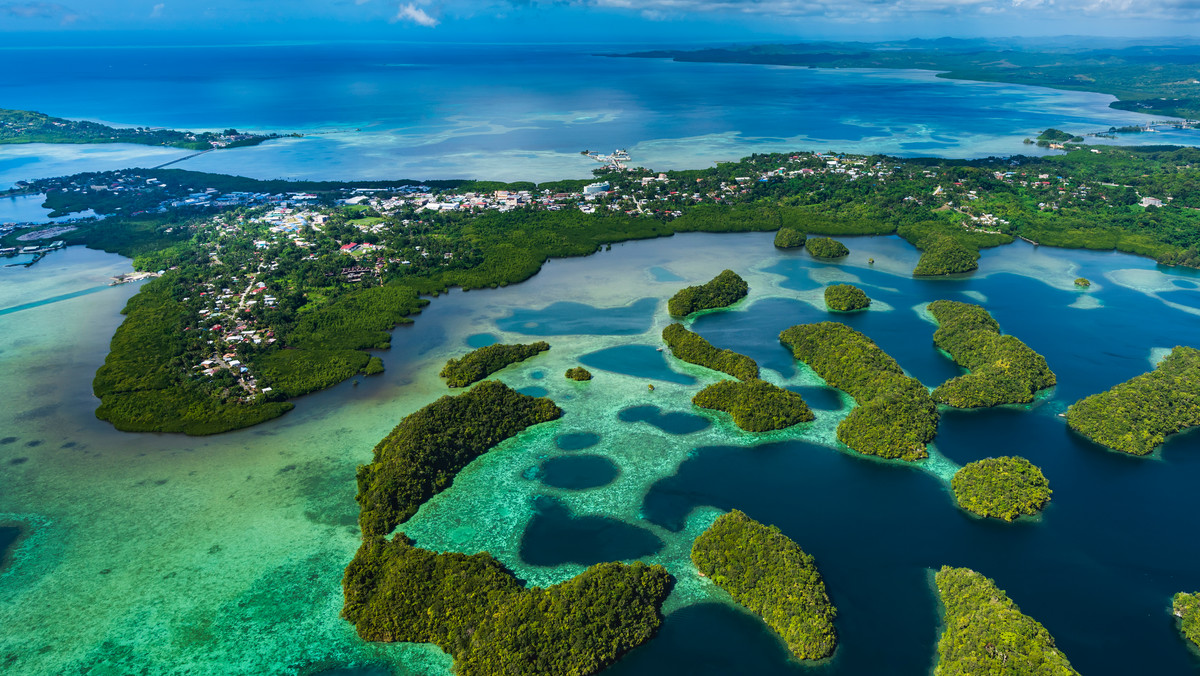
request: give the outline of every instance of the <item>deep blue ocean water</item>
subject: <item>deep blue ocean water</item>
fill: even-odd
[[[642,45],[439,45],[376,42],[213,47],[197,46],[4,50],[0,86],[3,106],[129,126],[295,132],[314,135],[196,157],[173,166],[267,178],[474,178],[543,180],[587,176],[595,165],[578,152],[629,148],[636,163],[656,169],[701,167],[761,151],[816,150],[966,157],[1038,152],[1020,141],[1050,126],[1084,133],[1148,120],[1147,116],[1106,108],[1111,96],[1002,84],[949,81],[924,71],[835,70],[614,58],[596,55],[634,51]],[[132,166],[151,167],[190,154],[186,151],[130,146],[35,146],[0,148],[0,186],[27,178]],[[1196,134],[1168,132],[1131,140],[1143,143],[1196,143]]]

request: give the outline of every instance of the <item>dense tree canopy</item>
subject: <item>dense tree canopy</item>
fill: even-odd
[[[796,393],[757,379],[743,381],[721,381],[705,388],[695,395],[692,400],[694,405],[704,408],[722,411],[730,414],[735,424],[743,430],[750,432],[764,432],[782,429],[803,422],[813,421],[815,417],[801,396]]]
[[[1000,457],[985,459],[969,463],[957,471],[950,483],[959,505],[966,510],[981,516],[999,518],[1010,522],[1019,516],[1036,514],[1049,502],[1052,491],[1041,469],[1022,457]]]
[[[1194,593],[1185,593],[1181,592],[1174,595],[1172,607],[1174,615],[1179,618],[1180,629],[1187,640],[1200,649],[1200,592]]]
[[[838,241],[827,237],[818,237],[806,241],[806,245],[807,249],[812,256],[819,258],[827,258],[829,259],[842,257],[849,254],[849,250],[845,245]]]
[[[727,307],[744,298],[748,293],[749,286],[737,273],[727,269],[720,273],[710,281],[702,285],[686,287],[675,294],[668,302],[669,313],[676,317],[684,317],[697,311]]]
[[[1086,397],[1067,409],[1067,421],[1070,427],[1095,442],[1116,450],[1135,455],[1148,455],[1169,435],[1191,427],[1200,426],[1200,350],[1179,345],[1152,371],[1115,386],[1108,391]]]
[[[440,373],[441,377],[446,378],[448,387],[464,387],[480,380],[510,365],[524,360],[549,349],[550,345],[542,340],[531,344],[493,344],[472,351],[460,358],[448,360]]]
[[[701,336],[689,330],[679,323],[673,323],[664,328],[662,337],[675,357],[687,362],[722,372],[742,380],[757,379],[759,372],[758,365],[752,358],[726,349],[718,349]]]
[[[937,402],[960,408],[986,407],[1009,403],[1030,403],[1036,392],[1056,384],[1056,376],[1049,368],[1044,357],[1013,336],[1001,336],[998,324],[985,309],[977,305],[953,301],[939,300],[928,304],[928,310],[940,324],[934,335],[935,345],[950,354],[957,364],[971,372],[951,379],[934,390],[932,396]]]
[[[837,284],[828,286],[824,290],[825,303],[830,310],[840,312],[850,312],[865,309],[870,306],[871,300],[863,290],[850,284]]]
[[[789,227],[782,227],[776,234],[774,241],[774,247],[786,249],[803,247],[807,240],[805,233]]]
[[[935,437],[939,417],[936,405],[921,382],[906,375],[897,363],[866,336],[840,323],[824,322],[790,327],[781,333],[780,341],[791,349],[795,358],[805,363],[830,385],[847,392],[860,404],[838,425],[837,438],[859,453],[915,461],[929,456],[924,446]]]
[[[761,524],[737,509],[718,518],[693,544],[691,557],[698,570],[727,592],[740,604],[761,617],[767,625],[783,638],[792,654],[799,659],[820,659],[832,655],[838,639],[833,623],[837,612],[826,591],[825,585],[813,558],[775,527]]]
[[[938,663],[934,672],[936,676],[1079,676],[1065,656],[1056,647],[1052,636],[1039,622],[1021,613],[1019,608],[993,581],[970,569],[945,566],[934,577],[945,613],[944,620],[945,630],[938,644]]]
[[[360,524],[364,535],[387,535],[399,524],[411,517],[426,500],[449,487],[457,473],[473,460],[502,441],[517,434],[529,426],[559,418],[563,413],[550,399],[529,397],[512,390],[498,381],[486,381],[460,396],[445,396],[403,419],[374,449],[372,463],[359,467],[357,475]]]
[[[568,369],[565,373],[565,377],[572,380],[579,381],[587,381],[592,379],[592,373],[585,368],[580,366]]]
[[[936,276],[967,272],[977,269],[980,253],[961,243],[957,238],[944,235],[932,235],[922,240],[919,244],[922,254],[913,272],[913,276]]]

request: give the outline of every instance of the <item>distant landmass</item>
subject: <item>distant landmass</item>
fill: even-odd
[[[1166,51],[1160,46],[1125,46],[1098,48],[1080,43],[1052,43],[1041,47],[1038,42],[942,39],[870,43],[819,42],[796,44],[776,44],[693,50],[660,50],[611,55],[641,58],[667,58],[683,62],[740,63],[836,68],[873,68],[940,70],[940,78],[1011,83],[1109,94],[1118,98],[1109,106],[1116,109],[1195,120],[1200,117],[1200,80],[1196,76],[1200,58],[1200,45],[1175,46]]]
[[[49,116],[38,112],[0,108],[0,144],[48,143],[61,144],[89,144],[126,143],[155,146],[166,146],[199,151],[257,145],[269,139],[280,138],[280,134],[243,134],[232,128],[219,132],[195,132],[146,127],[113,127],[95,122],[71,120]]]

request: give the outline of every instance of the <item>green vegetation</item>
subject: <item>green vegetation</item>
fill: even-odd
[[[1172,609],[1174,614],[1179,620],[1179,627],[1184,636],[1196,647],[1200,647],[1200,592],[1188,594],[1180,592],[1173,597]]]
[[[1007,457],[989,458],[969,463],[957,471],[952,480],[951,484],[959,505],[964,509],[980,516],[999,518],[1010,522],[1019,516],[1036,514],[1049,502],[1052,491],[1041,469],[1022,457]]]
[[[1053,128],[1049,128],[1041,133],[1037,138],[1038,141],[1049,143],[1060,143],[1071,142],[1078,143],[1083,142],[1083,138],[1079,136]]]
[[[783,638],[792,654],[801,659],[822,659],[832,654],[838,642],[833,622],[837,614],[813,559],[776,527],[764,525],[735,510],[718,518],[693,544],[691,558],[698,570],[727,592],[740,604],[761,617],[767,625]]]
[[[459,359],[449,359],[440,372],[440,376],[446,378],[449,387],[463,387],[480,380],[514,363],[522,361],[550,348],[549,344],[543,341],[528,344],[495,344],[476,349]]]
[[[824,291],[824,299],[829,310],[840,312],[851,312],[865,309],[870,306],[871,300],[864,291],[855,286],[847,284],[839,284],[826,287]]]
[[[405,418],[374,448],[372,464],[359,467],[357,475],[360,524],[364,535],[387,535],[399,524],[411,517],[426,500],[449,487],[457,473],[473,460],[500,442],[515,435],[530,426],[559,418],[563,412],[548,399],[528,397],[512,390],[499,381],[486,381],[460,396],[445,396]]]
[[[1065,656],[1056,647],[1052,636],[1039,622],[1021,613],[1019,608],[993,581],[970,569],[945,566],[934,577],[945,612],[944,621],[945,629],[938,645],[938,662],[934,676],[1079,676]]]
[[[1134,455],[1148,455],[1169,435],[1191,427],[1200,426],[1200,350],[1178,345],[1154,370],[1117,385],[1105,392],[1089,396],[1069,407],[1066,416],[1070,427],[1095,442],[1115,450]]]
[[[1079,277],[1074,280],[1075,286],[1083,288],[1087,288],[1091,286],[1091,282],[1087,278]]]
[[[950,354],[956,363],[972,372],[946,381],[931,394],[937,402],[960,408],[986,407],[1009,403],[1030,403],[1036,392],[1056,384],[1056,376],[1049,368],[1044,358],[1015,337],[1000,335],[998,324],[985,309],[977,305],[953,301],[939,300],[928,304],[928,310],[940,324],[934,335],[934,345]]]
[[[742,380],[758,379],[759,371],[757,363],[749,357],[727,349],[719,350],[701,336],[689,330],[679,323],[674,323],[663,329],[662,337],[675,357],[687,362],[722,372]]]
[[[806,245],[809,252],[813,257],[831,259],[845,256],[849,254],[849,250],[845,245],[838,241],[827,237],[820,237],[807,240]]]
[[[37,112],[6,109],[0,109],[0,144],[48,143],[67,144],[92,144],[125,143],[148,145],[162,145],[194,150],[205,150],[224,147],[230,148],[256,145],[272,138],[279,138],[278,134],[264,135],[241,134],[232,128],[221,133],[206,132],[198,133],[142,127],[130,128],[116,128],[90,121],[75,121],[52,117]]]
[[[686,287],[675,294],[668,302],[668,309],[671,316],[683,317],[698,311],[728,307],[748,295],[748,285],[737,273],[727,269],[720,273],[710,281],[702,285]]]
[[[565,377],[577,381],[587,381],[592,379],[592,373],[585,368],[580,366],[571,368],[566,371]]]
[[[979,253],[960,242],[957,238],[943,235],[933,235],[922,240],[919,246],[922,250],[922,254],[913,272],[913,276],[938,276],[972,271],[978,268]]]
[[[847,392],[860,404],[838,425],[837,438],[853,450],[868,455],[912,461],[928,457],[925,445],[936,436],[938,417],[937,406],[919,381],[905,375],[899,365],[866,336],[840,323],[825,322],[790,327],[781,333],[780,341],[791,349],[796,359],[805,363],[831,386]]]
[[[779,230],[776,235],[774,241],[774,247],[786,249],[804,247],[807,238],[805,233],[789,227],[784,227]]]
[[[692,398],[693,404],[700,407],[729,413],[737,427],[749,432],[765,432],[783,429],[802,422],[812,421],[815,417],[800,395],[758,379],[742,381],[721,381],[705,388]]]
[[[371,356],[363,370],[364,375],[374,375],[381,373],[385,370],[381,357]]]
[[[568,581],[546,588],[525,588],[489,554],[437,553],[413,547],[401,533],[388,542],[381,537],[367,537],[344,573],[344,617],[354,624],[359,636],[368,641],[400,641],[433,643],[454,657],[457,676],[490,676],[494,674],[543,674],[586,675],[596,673],[653,636],[662,622],[658,611],[673,582],[666,570],[659,565],[610,563],[596,564]]]

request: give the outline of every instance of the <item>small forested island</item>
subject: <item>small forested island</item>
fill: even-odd
[[[1066,418],[1070,427],[1095,442],[1111,449],[1134,455],[1147,455],[1163,442],[1168,435],[1200,425],[1200,350],[1178,345],[1154,370],[1117,385],[1107,391],[1084,398],[1068,408]]]
[[[673,323],[664,328],[661,336],[673,355],[681,360],[725,373],[741,380],[757,379],[759,374],[758,364],[751,358],[727,349],[718,349],[701,336],[689,330],[679,323]]]
[[[1068,142],[1081,143],[1085,140],[1083,137],[1053,128],[1049,128],[1040,133],[1037,138],[1039,145],[1043,142],[1048,145],[1050,143],[1064,143]]]
[[[793,228],[787,227],[782,227],[776,234],[774,241],[774,246],[778,248],[786,249],[803,247],[806,242],[806,234]]]
[[[1091,286],[1091,282],[1087,278],[1079,277],[1074,280],[1075,286],[1082,288],[1087,288]]]
[[[758,379],[741,381],[721,381],[705,388],[693,397],[692,403],[698,407],[726,412],[730,414],[734,422],[740,429],[750,432],[765,432],[783,429],[802,422],[813,421],[815,417],[801,395]]]
[[[1179,620],[1179,627],[1184,637],[1192,643],[1195,647],[1200,648],[1200,592],[1192,593],[1179,592],[1173,597],[1172,612]]]
[[[173,147],[200,151],[221,148],[231,148],[257,145],[269,139],[280,138],[279,134],[243,134],[232,128],[221,132],[192,132],[146,127],[117,128],[94,122],[62,119],[31,111],[0,109],[0,144],[48,143],[55,144],[94,144],[125,143]]]
[[[955,362],[971,372],[947,381],[933,391],[932,396],[939,403],[960,408],[988,407],[1001,404],[1030,403],[1037,391],[1056,385],[1056,376],[1049,368],[1044,357],[1034,351],[1017,338],[1000,334],[999,325],[983,307],[955,301],[937,300],[926,307],[940,325],[934,334],[934,345],[951,355]]]
[[[592,379],[592,373],[582,366],[569,368],[565,373],[566,378],[577,381],[587,381]]]
[[[929,457],[925,446],[936,435],[939,416],[937,406],[920,381],[905,375],[897,362],[863,334],[835,321],[792,326],[780,333],[780,342],[792,350],[794,358],[805,363],[830,385],[849,393],[859,405],[838,425],[837,439],[857,452],[886,458],[913,461]]]
[[[932,235],[921,240],[917,246],[922,249],[922,254],[913,271],[913,276],[937,276],[968,272],[978,268],[979,253],[953,237],[942,235]]]
[[[449,387],[464,387],[480,380],[512,364],[525,360],[551,348],[544,340],[528,344],[495,344],[476,349],[458,359],[449,358],[439,375],[446,379]]]
[[[491,676],[497,674],[534,674],[582,676],[598,673],[631,649],[651,638],[662,623],[659,611],[672,586],[671,575],[660,565],[609,563],[596,564],[568,581],[545,588],[527,588],[487,552],[476,554],[438,553],[414,547],[402,533],[388,539],[367,536],[343,575],[344,617],[354,625],[360,638],[369,641],[433,643],[452,656],[457,676]]]
[[[980,516],[1003,519],[1010,522],[1022,515],[1032,515],[1037,513],[1050,501],[1052,492],[1045,477],[1040,469],[1023,457],[1007,457],[989,458],[969,463],[957,471],[952,479],[951,485],[959,505],[964,509]]]
[[[726,269],[704,285],[690,286],[680,290],[668,301],[668,310],[671,316],[684,317],[698,311],[728,307],[747,296],[749,289],[748,285],[741,277],[731,270]]]
[[[847,284],[839,284],[826,287],[824,291],[824,300],[829,310],[840,312],[851,312],[865,309],[870,306],[871,300],[863,290],[853,285]]]
[[[559,418],[563,411],[549,399],[530,397],[517,392],[498,381],[486,381],[458,396],[444,396],[425,407],[405,417],[374,449],[372,463],[358,467],[357,477],[360,524],[364,536],[386,535],[413,515],[426,500],[449,487],[457,473],[478,456],[530,426]]]
[[[938,643],[938,662],[934,671],[935,676],[1078,676],[1066,657],[1057,649],[1053,638],[1039,622],[1021,613],[1019,607],[990,579],[970,569],[944,566],[934,577],[944,611],[944,631]]]
[[[813,257],[830,259],[842,257],[849,254],[849,250],[845,245],[838,241],[828,237],[818,237],[806,241],[806,248]]]
[[[833,622],[837,614],[813,558],[775,527],[761,524],[740,511],[734,510],[721,516],[695,540],[691,552],[691,559],[699,571],[732,596],[735,601],[761,617],[767,625],[781,636],[794,656],[803,660],[821,659],[832,655],[838,639]]]

